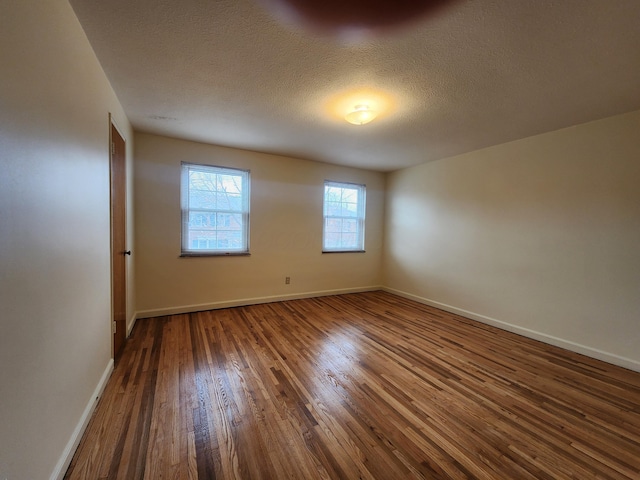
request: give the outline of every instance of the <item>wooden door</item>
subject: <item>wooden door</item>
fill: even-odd
[[[122,137],[113,123],[111,121],[111,136],[110,175],[111,197],[112,267],[112,301],[113,321],[112,325],[113,339],[113,353],[116,360],[121,352],[126,336],[126,265],[127,257],[131,252],[126,250],[126,158],[125,141]]]

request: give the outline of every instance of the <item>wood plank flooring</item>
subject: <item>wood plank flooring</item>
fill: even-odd
[[[65,477],[71,479],[531,479],[640,479],[640,374],[521,337],[383,292],[365,293],[309,299],[139,320],[103,395]]]

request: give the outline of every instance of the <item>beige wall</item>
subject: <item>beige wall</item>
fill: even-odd
[[[380,285],[384,191],[384,174],[283,157],[215,146],[146,134],[136,134],[135,171],[137,306],[139,316],[144,316],[276,299],[370,288]],[[180,161],[249,169],[251,173],[250,256],[180,258]],[[366,253],[322,254],[322,217],[323,183],[325,179],[367,184]],[[284,285],[285,276],[291,277],[291,285]]]
[[[110,299],[108,113],[112,112],[128,143],[129,209],[137,199],[135,225],[129,215],[129,246],[137,227],[134,257],[138,275],[129,264],[128,319],[133,319],[134,298],[142,314],[363,289],[385,284],[391,289],[520,332],[640,370],[640,254],[640,112],[614,117],[389,174],[383,278],[381,269],[384,204],[383,174],[142,134],[137,135],[136,179],[133,183],[131,127],[66,0],[23,0],[3,4],[0,34],[0,65],[4,65],[0,90],[0,358],[0,478],[21,479],[59,478],[111,364]],[[251,257],[180,258],[179,164],[181,160],[249,168],[252,173]],[[367,183],[366,254],[321,254],[322,181],[326,179]]]
[[[389,288],[491,323],[640,371],[640,111],[638,111],[418,166],[390,174],[387,183],[387,214],[385,243],[384,282]]]
[[[0,36],[2,75],[0,82],[0,306],[0,478],[14,480],[55,478],[63,470],[77,434],[91,409],[96,391],[111,365],[110,302],[110,245],[108,144],[110,111],[128,140],[132,140],[131,128],[67,0],[24,0],[2,3]]]

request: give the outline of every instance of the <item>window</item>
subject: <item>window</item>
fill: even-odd
[[[182,238],[182,255],[214,255],[245,254],[249,252],[249,171],[228,168],[182,163],[181,182]]]
[[[364,251],[365,203],[365,186],[363,185],[325,181],[324,190],[324,217],[323,240],[323,252]]]

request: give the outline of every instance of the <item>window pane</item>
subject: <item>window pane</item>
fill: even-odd
[[[325,248],[336,248],[340,246],[341,233],[337,232],[333,232],[331,233],[326,233],[325,236]]]
[[[191,190],[189,197],[189,204],[190,208],[216,208],[215,202],[215,198],[211,192],[203,190]]]
[[[332,216],[334,216],[341,215],[342,207],[341,203],[339,202],[328,201],[326,202],[325,203],[325,215]]]
[[[349,203],[343,203],[342,206],[341,214],[344,216],[355,217],[357,217],[358,211],[357,204]]]
[[[325,186],[325,200],[328,201],[335,202],[339,202],[341,201],[342,193],[342,189],[338,187],[327,186],[326,188]]]
[[[338,218],[328,218],[325,223],[325,230],[327,233],[336,232],[340,232],[342,229],[342,219]]]
[[[342,201],[344,202],[357,203],[358,199],[358,190],[354,189],[348,189],[346,188],[342,190]]]
[[[357,220],[345,219],[342,222],[342,231],[345,232],[355,232],[357,228]]]
[[[217,192],[215,193],[216,205],[216,209],[223,210],[229,210],[230,208],[230,203],[228,197],[228,195],[224,192]]]
[[[242,243],[242,238],[241,231],[229,231],[231,232],[227,232],[227,238],[229,242],[229,246],[236,248],[240,247]]]
[[[342,246],[345,247],[352,248],[356,248],[357,246],[357,237],[355,233],[343,233],[341,241],[342,241]]]
[[[216,216],[216,220],[218,228],[220,228],[229,227],[230,223],[230,219],[231,215],[226,213],[217,213]]]

